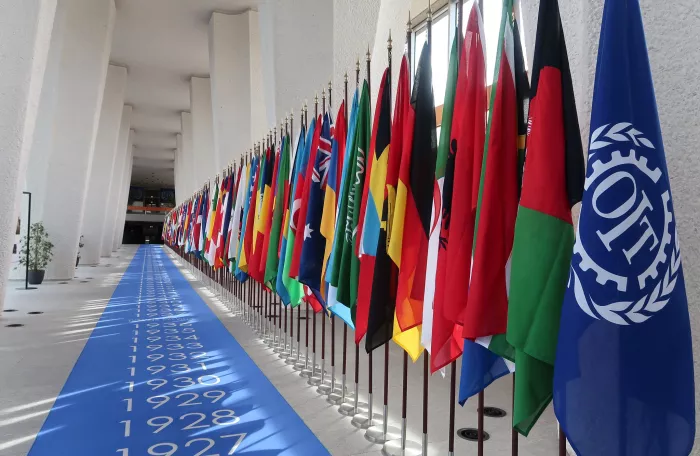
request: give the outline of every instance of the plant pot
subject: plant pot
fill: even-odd
[[[44,279],[45,271],[43,270],[30,270],[28,273],[28,280],[29,284],[36,285],[38,285],[42,283]]]

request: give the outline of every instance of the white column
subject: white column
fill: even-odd
[[[65,31],[66,13],[67,7],[66,2],[59,2],[56,8],[56,12],[52,34],[46,71],[44,78],[35,130],[28,162],[25,185],[25,190],[32,193],[32,222],[42,221],[49,160],[52,150],[53,124],[55,116],[61,60]],[[26,226],[22,226],[22,231],[26,232]]]
[[[193,144],[193,137],[192,116],[190,112],[181,112],[182,151],[182,155],[183,171],[181,175],[182,184],[186,194],[190,195],[196,191],[202,184],[199,180],[195,166],[195,160]]]
[[[132,173],[133,167],[133,148],[134,130],[130,130],[126,147],[124,173],[122,175],[121,187],[120,192],[119,201],[116,207],[116,222],[114,226],[112,241],[112,250],[115,251],[122,245],[126,212],[128,204],[128,198]]]
[[[213,178],[221,169],[214,145],[213,138],[213,129],[211,87],[209,78],[204,78],[192,77],[190,87],[193,140],[193,148],[195,160],[195,171],[197,185],[201,185],[206,181]]]
[[[85,208],[81,233],[84,237],[83,241],[84,246],[81,252],[81,263],[88,265],[99,264],[103,235],[105,228],[105,216],[108,209],[109,191],[112,180],[118,179],[115,175],[114,170],[124,104],[124,100],[126,85],[127,71],[124,67],[109,65],[102,104],[97,137],[96,139],[92,166],[87,189]]]
[[[124,181],[124,175],[129,157],[127,151],[129,141],[132,111],[132,107],[128,105],[124,105],[122,110],[121,121],[113,174],[106,202],[106,207],[100,252],[101,257],[110,257],[112,251],[114,235],[114,227],[116,223],[119,210],[118,206]]]
[[[3,306],[14,239],[24,174],[34,132],[39,102],[47,61],[56,10],[56,0],[20,0],[0,3],[0,29],[3,35],[0,44],[0,127],[0,214],[6,214],[0,217],[0,311]]]
[[[242,155],[251,144],[251,55],[249,26],[250,12],[232,15],[215,12],[211,17],[209,25],[209,53],[215,153],[219,160],[219,168]]]
[[[55,245],[53,258],[47,270],[47,278],[64,280],[73,278],[78,245],[84,212],[88,179],[91,171],[109,58],[115,15],[114,0],[73,0],[68,9],[54,126],[53,149],[50,158],[43,221],[51,240]]]
[[[182,133],[178,133],[176,136],[175,169],[174,170],[175,198],[176,205],[179,205],[183,201],[189,197],[188,192],[183,188],[182,177],[184,165],[182,157],[183,151],[183,144]]]

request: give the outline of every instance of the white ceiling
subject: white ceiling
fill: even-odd
[[[131,185],[153,187],[174,186],[173,160],[162,160],[163,152],[172,152],[176,147],[176,134],[181,131],[180,112],[190,110],[189,79],[193,76],[209,76],[208,25],[213,11],[236,13],[257,7],[261,0],[116,0],[117,14],[111,57],[111,63],[128,67],[127,91],[125,103],[133,106],[132,127],[134,131],[134,154],[142,158],[135,162]],[[148,159],[149,155],[162,162],[162,166],[141,166],[138,161]]]

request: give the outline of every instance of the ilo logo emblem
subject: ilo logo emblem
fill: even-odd
[[[680,264],[680,256],[670,198],[670,189],[661,169],[650,164],[657,153],[652,143],[629,123],[605,124],[592,133],[589,157],[589,172],[586,178],[584,199],[572,261],[572,271],[569,285],[581,310],[593,318],[620,325],[643,323],[665,307],[675,286]]]

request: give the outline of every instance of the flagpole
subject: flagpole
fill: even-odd
[[[347,358],[347,324],[343,324],[343,341],[342,364],[341,390],[340,394],[334,392],[330,394],[327,400],[330,403],[336,405],[344,404],[346,400],[346,380]],[[344,111],[346,122],[347,120],[348,75],[345,71],[344,78]],[[335,316],[333,315],[333,323],[335,320]]]
[[[335,363],[335,315],[329,312],[331,321],[331,388],[329,393],[335,393],[336,386]],[[329,81],[328,86],[328,99],[329,109],[332,115],[332,81]]]
[[[373,355],[372,351],[368,351],[368,409],[366,413],[357,414],[353,417],[352,424],[361,429],[369,429],[375,425],[375,418],[373,410]],[[368,46],[366,54],[366,77],[368,90],[371,94],[371,54]],[[358,343],[357,348],[358,358],[359,356],[359,345]],[[365,162],[368,160],[365,156]],[[377,423],[378,426],[381,423]]]
[[[355,357],[354,380],[354,393],[353,397],[354,399],[352,405],[350,404],[341,403],[339,409],[339,413],[348,416],[353,416],[356,414],[360,413],[359,392],[359,342],[355,342]],[[359,88],[360,70],[360,66],[359,55],[356,61],[355,75],[356,85],[356,92]],[[347,91],[347,83],[346,85],[346,93]],[[347,92],[346,94],[346,100],[347,98]]]
[[[312,377],[309,381],[310,384],[318,386],[317,393],[324,395],[328,394],[330,390],[330,383],[327,382],[325,378],[325,355],[326,315],[324,315],[321,321],[322,330],[321,339],[321,373],[320,377]],[[326,110],[326,99],[325,86],[322,90],[322,99],[323,113],[325,116]]]
[[[300,371],[306,368],[306,360],[302,362],[301,359],[301,309],[297,309],[297,346],[296,361],[292,368],[296,371]],[[305,111],[306,103],[303,103],[300,112],[300,122],[302,130],[306,127]],[[308,359],[308,349],[305,357]],[[286,248],[290,248],[289,246]]]
[[[423,448],[418,443],[407,440],[407,412],[408,354],[404,349],[403,354],[402,385],[402,401],[401,424],[401,433],[399,439],[387,441],[383,446],[382,453],[389,456],[417,456],[421,454]],[[410,63],[412,47],[412,27],[410,11],[406,27],[406,43],[407,59],[410,69]]]

